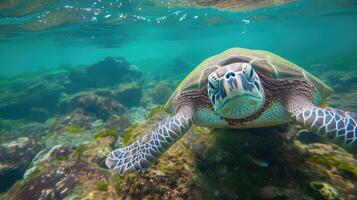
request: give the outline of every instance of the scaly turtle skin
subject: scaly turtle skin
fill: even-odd
[[[357,145],[357,114],[336,109],[317,107],[321,102],[332,93],[332,89],[312,75],[296,65],[276,55],[266,51],[260,51],[237,48],[233,48],[205,60],[183,80],[166,104],[165,109],[174,115],[162,122],[158,126],[153,132],[139,139],[129,146],[117,149],[110,153],[106,161],[107,166],[119,173],[125,173],[133,171],[142,171],[146,169],[157,159],[194,124],[201,126],[224,128],[249,128],[278,125],[293,121],[314,132],[347,145]]]

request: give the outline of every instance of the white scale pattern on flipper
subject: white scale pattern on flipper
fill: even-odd
[[[356,113],[346,112],[342,110],[330,108],[321,108],[315,107],[315,108],[303,110],[300,114],[296,116],[297,121],[305,127],[320,135],[326,136],[330,139],[335,140],[342,139],[345,145],[357,144],[357,122]]]

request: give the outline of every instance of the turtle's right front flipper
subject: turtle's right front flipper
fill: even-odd
[[[304,110],[296,116],[296,120],[307,128],[320,135],[326,136],[327,138],[331,139],[348,146],[353,145],[357,145],[357,114],[350,112],[346,112],[338,109],[324,108],[315,107],[313,108]]]
[[[345,146],[352,146],[353,148],[357,147],[357,114],[352,112],[347,112],[339,109],[327,108],[322,108],[315,106],[312,102],[311,98],[306,97],[306,95],[290,95],[287,101],[287,108],[290,113],[297,123],[317,134],[324,136],[341,144],[341,143]]]
[[[145,135],[144,137],[139,139],[130,145],[126,147],[120,148],[115,150],[110,153],[106,160],[106,164],[110,169],[114,170],[118,173],[122,174],[134,171],[142,171],[146,169],[157,159],[171,146],[186,133],[192,124],[192,111],[190,107],[184,107],[179,110],[175,116],[169,118],[163,122],[161,122],[157,128],[150,134]]]

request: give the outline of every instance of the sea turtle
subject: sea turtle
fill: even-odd
[[[232,48],[205,60],[186,77],[177,88],[165,105],[165,109],[174,116],[160,123],[152,133],[148,134],[126,147],[120,148],[111,152],[106,160],[106,165],[118,173],[125,173],[133,171],[144,171],[172,145],[186,133],[192,124],[216,128],[249,128],[278,125],[294,121],[304,127],[314,132],[347,145],[357,144],[357,117],[356,113],[342,111],[338,109],[317,107],[334,91],[318,79],[300,67],[272,53],[266,51]]]

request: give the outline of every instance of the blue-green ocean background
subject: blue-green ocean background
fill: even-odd
[[[175,6],[167,1],[132,0],[124,1],[114,0],[78,1],[62,0],[0,0],[0,199],[70,199],[74,197],[89,199],[171,199],[203,199],[204,194],[213,199],[328,199],[319,190],[329,184],[331,195],[337,195],[336,199],[357,199],[357,160],[353,151],[342,149],[293,123],[279,127],[244,130],[213,130],[193,127],[178,148],[172,150],[145,174],[136,174],[123,177],[109,171],[103,162],[111,150],[128,144],[168,116],[161,108],[179,83],[203,60],[232,47],[237,47],[270,51],[299,65],[333,88],[335,92],[323,105],[357,112],[357,0],[303,0],[246,10],[219,9],[212,7]],[[58,182],[64,183],[66,189],[59,187]],[[66,176],[75,178],[67,181]]]
[[[59,1],[47,5],[43,9],[25,16],[15,17],[7,17],[9,11],[15,12],[16,9],[1,13],[0,26],[0,55],[1,65],[0,74],[9,75],[33,71],[45,68],[54,68],[64,64],[73,66],[93,63],[107,56],[121,56],[144,71],[165,70],[165,64],[177,60],[183,61],[183,67],[192,69],[204,59],[232,47],[239,47],[269,50],[298,64],[307,69],[320,68],[333,68],[337,70],[355,67],[356,63],[357,41],[356,37],[357,33],[356,19],[357,11],[356,1],[339,1],[297,1],[283,5],[242,12],[221,11],[207,8],[200,9],[186,8],[158,8],[125,3],[118,8],[122,3],[108,1],[96,3],[83,1]],[[28,24],[48,12],[63,12],[72,8],[87,9],[87,11],[80,10],[64,23],[51,27],[37,25],[46,22],[39,22],[35,24]],[[77,20],[83,16],[84,20]]]

